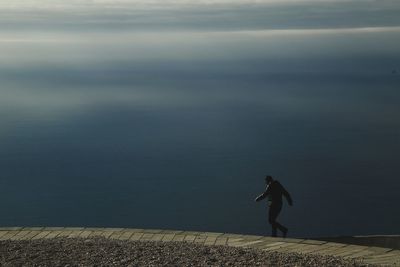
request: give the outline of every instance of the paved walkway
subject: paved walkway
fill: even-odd
[[[0,240],[31,240],[43,238],[68,237],[79,237],[84,238],[96,236],[102,236],[107,238],[125,240],[156,241],[183,241],[208,245],[224,245],[236,247],[245,247],[256,248],[268,251],[311,253],[338,256],[346,258],[355,258],[367,263],[392,266],[400,266],[400,250],[396,250],[385,248],[353,245],[305,239],[277,238],[249,235],[230,234],[226,233],[202,232],[181,231],[150,229],[110,228],[81,228],[59,227],[4,227],[0,229]]]

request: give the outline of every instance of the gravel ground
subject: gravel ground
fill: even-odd
[[[206,246],[181,242],[145,242],[113,240],[98,237],[89,239],[77,238],[67,238],[41,239],[29,241],[0,241],[0,266],[366,266],[357,262],[333,257],[288,253],[266,252],[255,249],[238,248],[223,246]]]

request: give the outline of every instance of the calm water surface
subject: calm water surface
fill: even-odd
[[[400,30],[396,28],[339,30],[176,31],[89,31],[85,33],[70,31],[39,31],[28,34],[8,33],[1,38],[0,91],[0,226],[84,226],[154,228],[262,234],[268,234],[266,203],[254,203],[254,198],[263,191],[265,173],[274,176],[290,191],[294,200],[294,207],[285,206],[279,219],[290,228],[291,236],[318,236],[360,234],[399,234],[400,170],[398,166],[400,149],[400,45]]]

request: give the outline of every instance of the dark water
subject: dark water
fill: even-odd
[[[0,226],[86,226],[178,229],[261,234],[269,234],[266,217],[265,203],[254,203],[254,198],[264,190],[264,174],[275,176],[290,191],[294,200],[294,207],[285,206],[280,220],[289,227],[291,236],[318,236],[360,234],[399,234],[400,170],[398,166],[400,146],[400,31],[397,27],[380,29],[250,31],[216,32],[200,31],[118,32],[75,34],[50,32],[25,36],[9,34],[1,39],[2,60],[0,64]]]

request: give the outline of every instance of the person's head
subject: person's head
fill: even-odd
[[[265,177],[265,180],[266,184],[270,184],[273,180],[272,176],[268,175]]]

